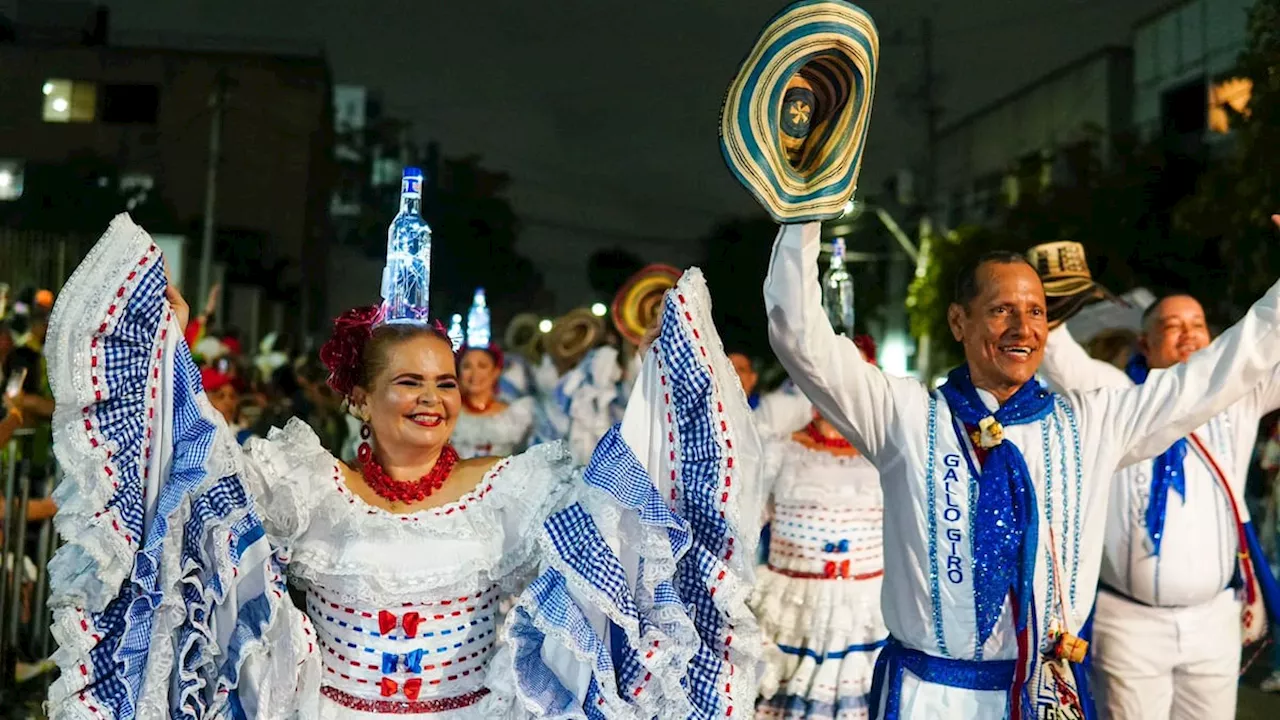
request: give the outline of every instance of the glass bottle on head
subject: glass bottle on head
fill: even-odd
[[[421,169],[407,166],[403,172],[399,211],[388,228],[387,259],[382,281],[383,323],[426,322],[428,318],[431,260],[431,230],[421,215],[421,192],[424,176]]]

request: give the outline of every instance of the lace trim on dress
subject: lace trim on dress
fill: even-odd
[[[507,589],[516,591],[536,563],[537,535],[541,522],[570,495],[580,475],[563,443],[544,444],[498,462],[468,494],[446,505],[406,514],[395,514],[369,504],[346,487],[339,464],[320,444],[312,429],[295,418],[282,430],[272,430],[267,440],[251,442],[249,451],[254,471],[246,473],[268,530],[290,564],[290,575],[337,592],[354,601],[381,601],[419,597],[424,593],[466,593],[476,586],[499,582]],[[389,542],[422,542],[431,538],[464,539],[504,538],[503,551],[461,571],[411,575],[366,562],[344,560],[300,540],[307,532],[324,533],[323,547],[341,544],[344,538],[384,538]]]
[[[254,585],[240,586],[254,560],[268,562],[270,553],[236,477],[238,447],[199,388],[199,379],[163,296],[165,285],[159,252],[146,233],[121,214],[67,283],[51,319],[49,342],[51,384],[58,402],[54,420],[55,451],[65,472],[55,523],[69,541],[50,564],[56,660],[63,672],[49,691],[52,717],[169,717],[170,710],[197,717],[235,695],[240,667],[260,653],[259,635],[273,632],[281,595],[253,595]],[[193,702],[171,709],[169,689],[179,684],[220,689],[212,699],[202,692],[186,695]],[[228,623],[240,623],[230,638],[214,637],[210,612],[215,604]],[[191,654],[177,652],[182,637],[199,637]],[[186,594],[191,582],[207,584],[212,593]],[[243,611],[258,601],[269,606],[247,616]],[[230,594],[237,605],[221,602]]]
[[[754,678],[760,655],[760,633],[747,606],[759,507],[756,460],[760,450],[744,397],[716,380],[733,376],[710,323],[705,287],[697,269],[689,271],[665,303],[662,331],[646,372],[643,395],[632,396],[623,424],[610,430],[597,446],[584,478],[589,488],[578,501],[548,518],[542,538],[545,570],[523,594],[506,625],[506,638],[515,657],[516,689],[527,707],[556,716],[582,717],[587,709],[625,717],[682,717],[695,711],[732,715],[733,707],[748,715],[756,692]],[[576,657],[578,668],[562,655]]]

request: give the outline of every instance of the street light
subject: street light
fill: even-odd
[[[544,318],[539,322],[538,327],[539,331],[545,334],[546,333],[550,332],[553,326],[553,322],[549,319]]]
[[[591,313],[597,317],[604,317],[607,312],[607,307],[603,303],[597,302],[591,306]]]

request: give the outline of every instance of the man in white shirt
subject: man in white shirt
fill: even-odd
[[[813,416],[812,406],[789,380],[772,392],[761,394],[756,392],[759,378],[753,359],[744,352],[730,351],[727,355],[747,397],[749,406],[753,411],[758,432],[764,437],[773,438],[787,436],[808,424]]]
[[[1241,656],[1241,605],[1236,593],[1241,581],[1237,560],[1240,550],[1238,519],[1249,521],[1244,501],[1245,482],[1261,416],[1280,408],[1280,371],[1278,367],[1237,401],[1150,462],[1137,463],[1119,471],[1112,483],[1094,626],[1094,690],[1102,717],[1118,720],[1165,720],[1169,718],[1234,718]],[[1080,392],[1104,387],[1125,388],[1148,380],[1148,373],[1181,364],[1208,346],[1211,339],[1203,308],[1197,300],[1184,294],[1157,299],[1145,312],[1137,350],[1124,371],[1090,357],[1063,326],[1050,333],[1042,369],[1045,378],[1057,388]],[[1258,568],[1269,573],[1264,561]]]
[[[1111,477],[1117,469],[1153,457],[1237,401],[1268,376],[1280,351],[1280,283],[1273,287],[1235,327],[1183,365],[1153,375],[1145,385],[1054,395],[1034,381],[1048,333],[1044,290],[1037,272],[1019,255],[993,255],[960,275],[948,317],[955,339],[963,343],[967,364],[952,372],[946,386],[935,391],[914,380],[888,376],[864,361],[851,340],[836,336],[822,307],[818,277],[819,224],[783,225],[773,252],[765,293],[771,343],[780,360],[815,408],[880,469],[885,502],[883,613],[892,638],[877,664],[878,684],[871,702],[881,718],[1013,718],[1081,716],[1086,698],[1077,635],[1091,612],[1101,554]]]

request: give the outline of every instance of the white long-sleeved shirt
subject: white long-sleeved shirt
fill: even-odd
[[[1102,582],[1140,602],[1155,606],[1185,607],[1209,602],[1222,592],[1233,576],[1239,542],[1231,502],[1205,459],[1190,447],[1184,461],[1185,498],[1172,489],[1168,493],[1160,555],[1154,555],[1145,519],[1149,503],[1154,462],[1137,463],[1118,472],[1111,484],[1111,494],[1100,577]],[[1280,407],[1280,365],[1243,397],[1195,431],[1226,476],[1236,499],[1242,501],[1249,465],[1261,417]],[[1050,333],[1041,370],[1045,379],[1057,389],[1084,391],[1104,387],[1130,388],[1134,384],[1124,372],[1107,363],[1091,358],[1064,327]],[[1248,520],[1248,512],[1241,502],[1240,517]]]
[[[885,498],[885,576],[882,601],[886,625],[901,644],[937,656],[965,659],[1013,659],[1018,655],[1009,602],[990,637],[979,647],[975,616],[972,539],[977,486],[969,474],[966,456],[974,451],[940,394],[915,380],[891,377],[864,361],[852,341],[835,335],[823,310],[817,268],[820,227],[816,224],[783,226],[773,252],[765,293],[771,345],[785,368],[817,409],[879,469]],[[1154,375],[1145,385],[1058,395],[1052,413],[1040,422],[1004,428],[1005,440],[1015,443],[1026,459],[1040,509],[1034,611],[1045,629],[1061,596],[1067,629],[1078,633],[1091,609],[1102,551],[1110,478],[1120,468],[1154,456],[1243,397],[1267,375],[1280,355],[1280,282],[1239,323],[1185,365]],[[1002,691],[974,691],[926,683],[909,676],[902,687],[902,707],[908,717],[935,711],[949,717],[1004,717],[1006,698]],[[992,412],[999,406],[993,396],[979,389],[979,395]]]
[[[762,438],[774,438],[785,437],[801,429],[813,419],[813,408],[808,399],[796,389],[784,387],[762,396],[754,413],[757,428]]]

